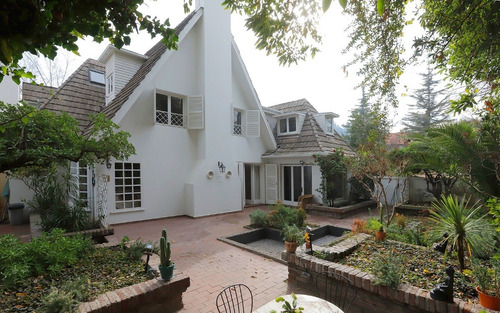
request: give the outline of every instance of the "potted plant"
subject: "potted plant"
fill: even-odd
[[[478,295],[480,303],[483,307],[494,310],[500,310],[500,259],[493,257],[491,260],[491,268],[480,264],[479,262],[474,262],[473,275],[478,285],[476,288]]]
[[[162,232],[162,236],[160,239],[160,262],[159,269],[161,276],[162,280],[170,280],[173,276],[173,272],[175,263],[171,262],[170,257],[171,255],[170,242],[167,241],[167,233],[165,229]]]
[[[282,297],[279,297],[274,300],[278,303],[281,302],[285,302],[282,306],[283,310],[279,312],[282,313],[303,313],[305,308],[301,307],[297,307],[297,297],[292,291],[291,295],[293,299],[292,304],[291,304],[286,300]],[[271,313],[277,313],[277,311],[272,309]]]
[[[379,230],[375,233],[377,239],[380,240],[384,240],[386,237],[386,232],[384,230],[383,226],[380,226]]]
[[[294,225],[285,225],[284,229],[283,230],[283,238],[285,241],[285,248],[288,253],[295,253],[296,250],[299,244],[302,244],[303,240],[303,231],[298,228],[298,226]]]

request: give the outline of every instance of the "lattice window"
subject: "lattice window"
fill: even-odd
[[[138,208],[142,206],[141,189],[141,167],[140,163],[116,162],[115,165],[115,201],[117,210],[126,209]]]
[[[185,127],[184,120],[185,122],[184,113],[184,101],[182,98],[165,94],[159,93],[155,93],[155,120],[157,124],[169,125],[179,127]]]
[[[244,133],[244,131],[242,123],[242,111],[234,109],[233,112],[233,134],[236,135],[243,135]]]
[[[91,194],[92,182],[90,175],[91,175],[91,171],[89,167],[85,163],[79,162],[71,162],[71,167],[70,171],[74,185],[74,189],[71,195],[74,201],[78,199],[83,201],[83,205],[88,208],[89,203],[88,202],[91,197],[90,194]]]

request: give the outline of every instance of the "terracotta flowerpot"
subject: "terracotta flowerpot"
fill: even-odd
[[[380,240],[384,240],[386,237],[386,232],[376,232],[375,234],[377,239]]]
[[[306,242],[305,245],[306,249],[310,249],[311,248],[311,244],[308,242]]]
[[[500,310],[500,298],[492,296],[491,296],[480,291],[479,286],[478,287],[477,285],[476,290],[478,293],[479,300],[481,305],[486,308],[498,311]]]
[[[295,253],[296,250],[298,246],[298,243],[296,242],[291,242],[285,241],[285,248],[288,253]]]

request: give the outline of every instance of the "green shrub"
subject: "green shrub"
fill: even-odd
[[[131,261],[140,261],[144,252],[144,247],[147,244],[139,239],[136,240],[136,241],[132,243],[129,247],[125,249],[125,254],[127,259]]]
[[[283,239],[286,241],[291,242],[295,242],[301,244],[304,242],[304,232],[300,230],[298,226],[296,225],[285,225],[285,226],[282,232],[283,234]]]
[[[298,209],[290,207],[285,206],[279,201],[277,204],[271,207],[271,211],[268,217],[268,225],[275,228],[283,230],[286,225],[297,225],[298,227],[302,227],[304,223],[303,218],[299,212]]]
[[[375,277],[374,283],[377,285],[383,285],[395,288],[400,284],[401,280],[403,264],[403,260],[400,256],[396,256],[391,250],[389,253],[385,255],[380,253],[374,256],[372,263],[372,267],[371,272]]]
[[[396,224],[391,224],[387,229],[387,233],[388,239],[399,241],[405,243],[422,246],[430,246],[433,242],[431,238],[424,228],[422,223],[418,221],[411,221],[403,228]]]
[[[365,188],[363,184],[359,182],[359,181],[356,177],[352,176],[348,181],[350,185],[350,198],[351,200],[356,202],[363,201],[371,199],[371,195],[369,191]],[[374,188],[374,184],[372,180],[367,177],[364,177],[363,180],[364,183],[373,190]]]
[[[268,219],[267,221],[268,216],[267,213],[260,209],[257,209],[257,210],[250,212],[249,217],[250,217],[251,225],[253,225],[257,227],[266,227],[268,224]]]
[[[378,232],[383,225],[380,221],[375,218],[371,217],[367,220],[366,227],[366,229],[372,233]]]
[[[79,302],[86,300],[85,287],[87,278],[80,277],[74,281],[65,282],[60,289],[53,287],[52,286],[51,291],[49,294],[42,298],[42,311],[48,313],[67,313],[76,312]]]
[[[78,260],[92,245],[90,238],[82,238],[81,236],[67,237],[63,236],[63,231],[58,228],[49,233],[45,233],[41,236],[32,240],[29,244],[23,243],[18,239],[10,235],[0,236],[0,284],[7,287],[11,286],[29,277],[47,274],[57,274],[61,269],[77,262]]]

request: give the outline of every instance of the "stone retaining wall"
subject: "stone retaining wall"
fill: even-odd
[[[349,311],[351,313],[362,313],[366,312],[375,313],[384,313],[388,312],[395,313],[414,313],[418,312],[441,313],[477,313],[483,310],[488,311],[478,304],[471,304],[455,298],[454,303],[448,303],[431,299],[429,291],[405,284],[402,284],[396,289],[384,286],[379,286],[374,284],[372,275],[355,268],[320,259],[304,253],[299,253],[293,254],[283,253],[282,258],[288,262],[288,281],[295,283],[302,287],[314,290],[315,286],[314,278],[318,272],[330,272],[339,274],[353,281],[357,289],[357,295],[354,302]]]
[[[305,211],[309,214],[324,216],[338,219],[342,219],[349,216],[353,215],[361,211],[365,211],[370,207],[376,207],[376,202],[372,200],[368,200],[363,202],[347,206],[341,207],[329,207],[316,204],[308,204]]]

